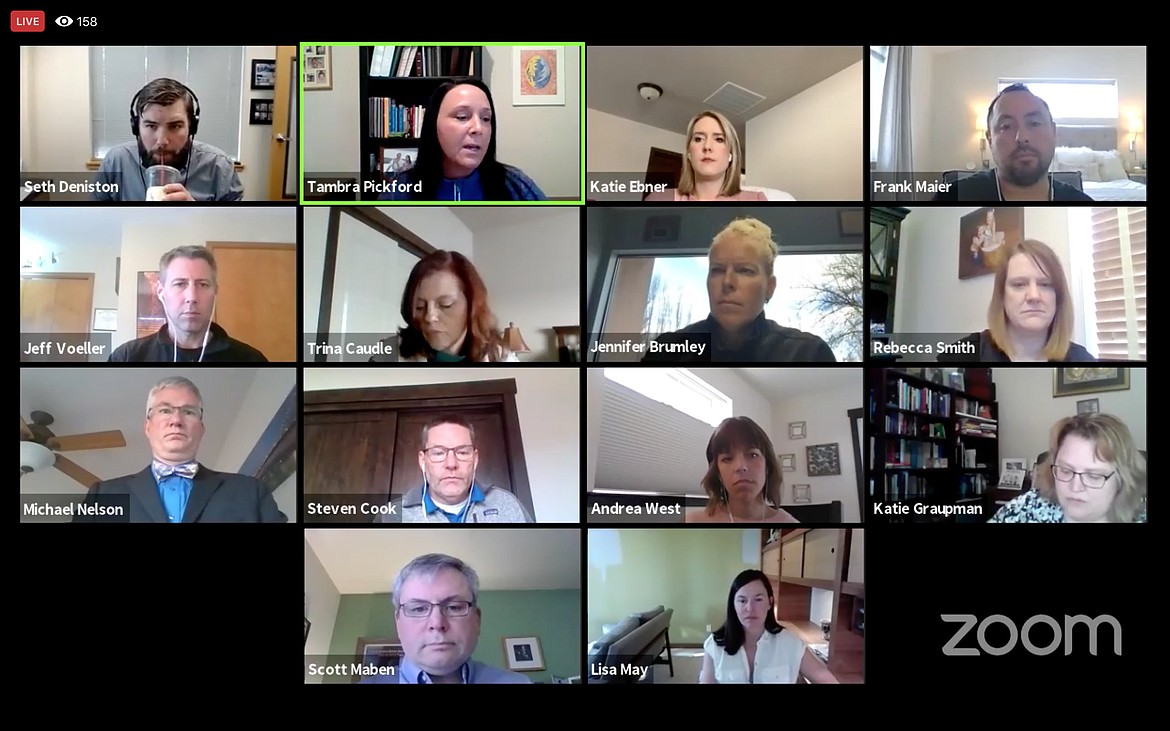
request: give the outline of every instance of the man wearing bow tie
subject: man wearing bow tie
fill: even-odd
[[[97,483],[89,491],[87,501],[97,503],[128,502],[126,513],[130,522],[175,523],[210,522],[287,522],[287,518],[278,508],[271,494],[259,480],[253,477],[210,470],[196,461],[196,454],[204,433],[203,404],[198,388],[186,377],[165,378],[152,388],[148,397],[144,429],[152,451],[152,464],[137,474]]]

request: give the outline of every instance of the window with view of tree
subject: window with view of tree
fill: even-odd
[[[197,138],[222,150],[234,160],[240,160],[240,126],[244,76],[243,67],[245,50],[242,46],[219,47],[149,46],[93,46],[90,50],[90,111],[94,159],[102,159],[112,147],[134,140],[130,126],[131,103],[138,91],[150,81],[162,77],[174,79],[191,89],[198,100],[201,113]]]
[[[862,255],[858,253],[830,254],[783,254],[776,259],[774,270],[778,281],[775,294],[764,310],[765,317],[781,325],[816,334],[827,342],[839,362],[860,362],[862,353],[863,289]],[[652,262],[641,328],[646,343],[661,333],[673,331],[706,318],[710,311],[707,290],[707,256],[649,257]],[[618,263],[617,287],[634,277],[623,278],[623,265],[630,265],[629,269],[644,269],[648,257],[620,257]],[[640,282],[629,286],[646,286],[644,278]],[[627,293],[631,301],[634,293]]]

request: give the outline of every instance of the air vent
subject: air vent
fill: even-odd
[[[727,82],[714,93],[704,101],[704,103],[727,113],[735,115],[741,115],[765,100],[765,97],[733,83]]]
[[[648,219],[645,224],[643,242],[675,242],[679,241],[680,218],[677,214],[667,216],[655,216]]]

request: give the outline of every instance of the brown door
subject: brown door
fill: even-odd
[[[90,273],[36,273],[21,275],[20,330],[22,334],[70,334],[85,335],[90,332],[91,324],[94,274]],[[88,361],[87,355],[52,354],[51,361]],[[61,341],[79,342],[85,338],[68,338]]]
[[[218,266],[219,292],[217,300],[215,321],[225,329],[229,335],[258,349],[272,362],[297,362],[297,252],[295,244],[208,242],[207,246],[213,251]]]
[[[273,121],[271,129],[268,184],[268,200],[296,200],[297,182],[297,147],[295,142],[297,125],[296,105],[298,82],[296,46],[276,46],[276,70],[274,94]]]
[[[682,154],[652,147],[650,153],[644,182],[648,184],[664,184],[669,188],[677,188],[680,179],[683,163]]]
[[[390,476],[394,455],[396,412],[374,411],[349,411],[339,413],[309,413],[304,416],[303,472],[306,498],[317,498],[325,505],[347,505],[367,501],[376,504],[388,502]],[[348,517],[327,517],[311,516],[312,520],[320,522],[371,522],[374,516]]]

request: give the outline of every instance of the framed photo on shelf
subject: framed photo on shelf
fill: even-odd
[[[402,173],[412,169],[418,158],[418,148],[391,148],[381,147],[379,153],[382,174],[387,177]]]

